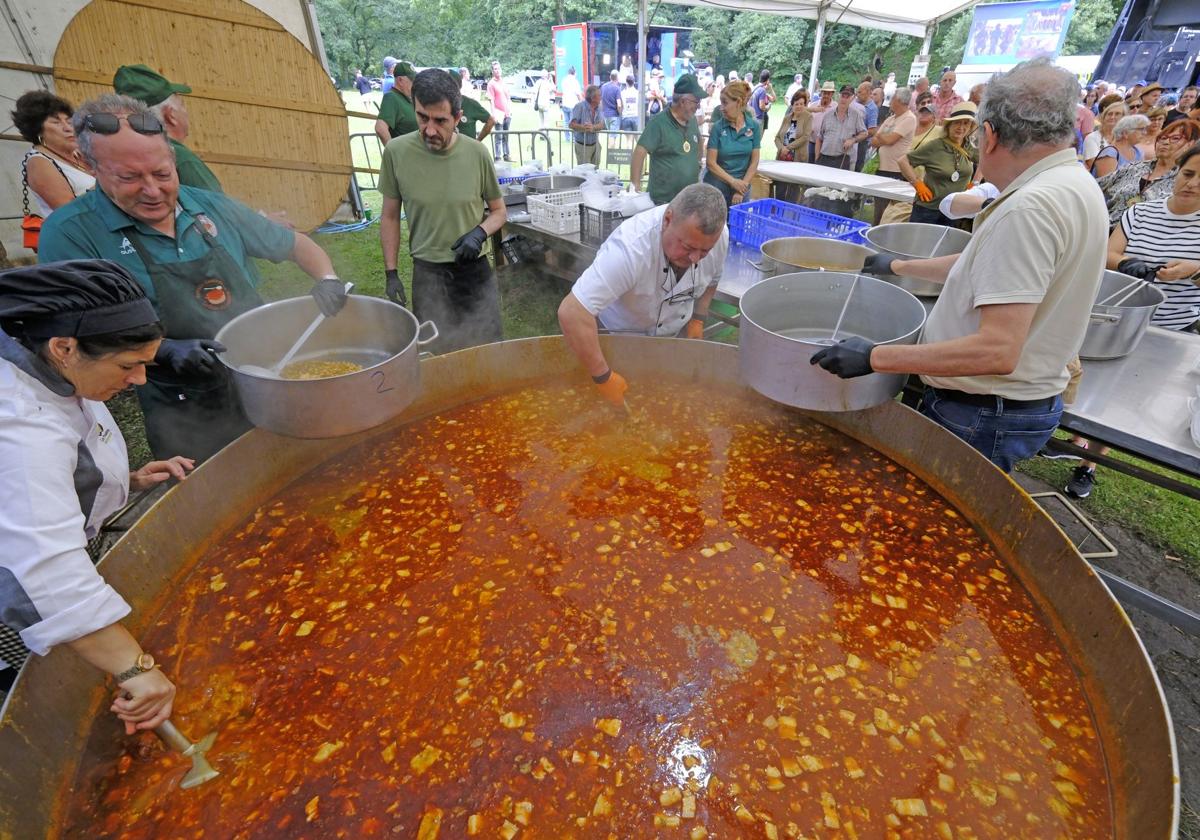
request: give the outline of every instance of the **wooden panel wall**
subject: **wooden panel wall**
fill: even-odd
[[[227,193],[260,210],[286,210],[297,228],[308,231],[330,218],[347,192],[351,168],[347,120],[342,102],[317,58],[273,19],[240,0],[93,0],[69,24],[57,48],[53,70],[58,93],[76,105],[111,90],[113,73],[121,64],[146,64],[173,81],[192,86],[193,92],[184,98],[190,118],[190,135],[185,143],[213,169]]]

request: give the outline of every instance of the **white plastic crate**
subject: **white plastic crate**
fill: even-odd
[[[556,233],[568,233],[577,232],[580,226],[579,207],[582,200],[581,190],[570,190],[568,191],[527,196],[526,204],[531,216],[531,223],[535,226]]]

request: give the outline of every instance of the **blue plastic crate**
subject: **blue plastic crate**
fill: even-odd
[[[766,198],[733,206],[729,212],[730,240],[756,248],[771,239],[783,237],[808,236],[834,239],[859,244],[867,244],[863,233],[870,228],[870,224],[775,199]]]
[[[548,173],[538,172],[524,175],[503,177],[498,177],[498,183],[501,185],[516,183],[522,183],[530,178],[543,176]]]

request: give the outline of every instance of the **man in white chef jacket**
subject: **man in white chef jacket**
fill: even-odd
[[[710,303],[719,283],[728,250],[727,211],[722,194],[711,185],[696,183],[681,190],[669,204],[645,211],[623,222],[604,243],[590,267],[581,276],[559,307],[558,316],[565,340],[595,382],[604,398],[620,408],[628,382],[610,367],[601,350],[598,337],[600,327],[615,333],[701,338]]]

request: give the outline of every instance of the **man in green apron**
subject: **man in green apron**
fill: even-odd
[[[345,303],[345,294],[327,254],[308,237],[275,224],[244,205],[221,194],[180,185],[162,124],[141,101],[110,94],[83,105],[75,112],[74,123],[81,153],[95,172],[98,187],[58,212],[53,226],[44,226],[38,259],[42,262],[86,258],[111,259],[129,270],[148,293],[167,333],[138,397],[145,415],[148,443],[157,458],[180,453],[199,460],[206,459],[249,428],[227,374],[212,353],[225,349],[212,338],[227,321],[261,304],[250,270],[250,257],[292,261],[317,281],[311,293],[322,313],[335,315]]]

